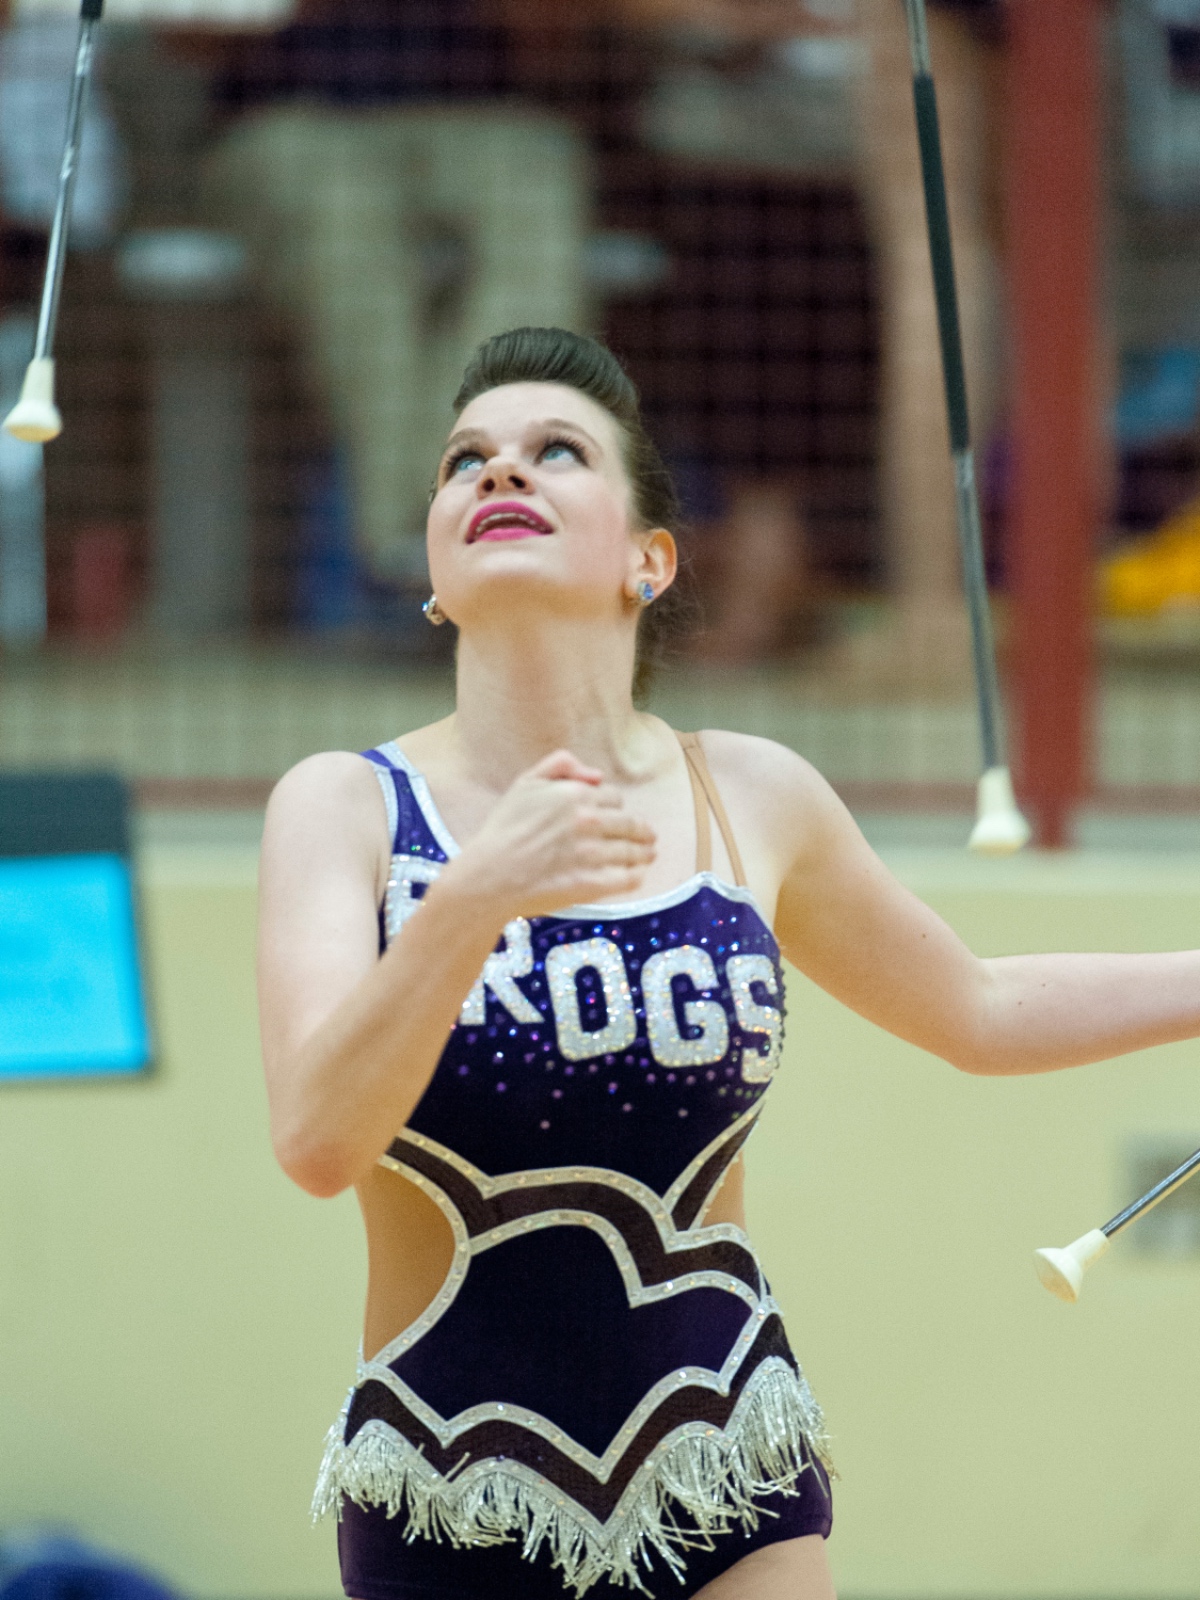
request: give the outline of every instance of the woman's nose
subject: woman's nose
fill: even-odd
[[[489,463],[478,482],[481,493],[488,494],[506,488],[522,491],[529,489],[530,479],[516,464],[499,459]]]

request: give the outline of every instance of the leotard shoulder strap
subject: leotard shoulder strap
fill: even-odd
[[[708,872],[712,866],[712,844],[710,812],[715,818],[725,846],[737,886],[746,887],[746,881],[742,861],[729,819],[710,771],[698,734],[678,732],[677,737],[683,750],[692,787],[695,809],[697,846],[696,872]]]

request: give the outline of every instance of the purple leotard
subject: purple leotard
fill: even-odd
[[[822,1415],[788,1346],[778,1310],[746,1234],[734,1224],[702,1225],[706,1204],[753,1128],[783,1044],[783,992],[778,947],[750,892],[701,870],[678,889],[640,902],[582,907],[510,924],[467,999],[422,1100],[381,1160],[435,1200],[455,1232],[455,1257],[445,1284],[425,1313],[360,1369],[324,1458],[314,1509],[339,1512],[343,1584],[358,1599],[629,1593],[688,1595],[758,1545],[830,1529]],[[455,847],[421,777],[393,743],[371,753],[388,804],[394,851],[381,921],[384,941],[404,926]],[[685,738],[705,870],[710,804],[724,833],[728,827],[696,741]]]

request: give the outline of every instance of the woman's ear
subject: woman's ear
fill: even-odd
[[[631,567],[630,583],[631,592],[636,593],[641,584],[648,582],[656,597],[674,582],[678,564],[676,541],[671,533],[663,527],[638,535]]]

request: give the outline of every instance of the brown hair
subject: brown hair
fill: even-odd
[[[596,340],[559,328],[524,327],[491,337],[477,348],[467,367],[453,407],[456,415],[481,394],[505,385],[526,382],[560,383],[587,395],[613,417],[622,435],[624,463],[631,483],[634,514],[642,530],[663,527],[679,540],[682,524],[680,502],[672,478],[642,419],[638,390],[614,353]],[[639,624],[633,688],[635,700],[643,703],[655,671],[669,653],[671,644],[694,626],[697,612],[688,568],[682,557],[676,581],[644,610]]]

